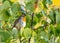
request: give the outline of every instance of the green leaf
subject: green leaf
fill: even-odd
[[[46,0],[47,4],[51,5],[52,4],[52,0]]]
[[[6,42],[10,40],[12,38],[11,35],[12,37],[11,33],[10,33],[7,31],[1,30],[0,28],[0,32],[1,40],[2,42]]]
[[[45,9],[46,8],[47,10],[46,2],[47,4],[46,0],[43,0],[42,3]]]
[[[30,2],[26,4],[26,9],[27,9],[32,13],[34,10],[34,5],[33,7],[34,3],[35,2]]]
[[[9,10],[4,10],[1,14],[1,19],[5,21],[9,21],[8,20],[10,16],[9,12],[7,11]]]
[[[5,1],[2,6],[3,9],[6,9],[12,6],[10,4],[9,2],[10,1]]]
[[[57,12],[56,10],[56,23],[60,23],[60,12]]]
[[[12,29],[12,34],[14,39],[17,38],[18,32],[19,31],[15,28]]]
[[[24,34],[25,38],[28,38],[26,39],[30,38],[32,33],[30,32],[32,32],[30,28],[25,28],[24,30]]]
[[[48,27],[48,32],[49,30],[50,35],[55,34],[55,29],[53,25],[51,24],[49,28]]]
[[[56,29],[55,27],[55,32],[57,36],[60,35],[60,24],[57,24]]]
[[[12,7],[11,8],[13,13],[15,13],[15,14],[20,11],[20,7],[19,3],[13,3]]]

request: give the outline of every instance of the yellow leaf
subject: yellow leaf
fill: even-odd
[[[12,2],[17,2],[19,0],[9,0]]]
[[[60,0],[51,0],[53,1],[53,5],[57,6],[58,8],[60,5]]]

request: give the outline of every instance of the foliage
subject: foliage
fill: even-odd
[[[16,1],[14,0],[0,0],[0,42],[11,43],[19,43],[19,39],[18,35],[19,33],[20,35],[22,39],[21,39],[23,43],[28,43],[29,38],[31,37],[30,43],[60,43],[60,7],[58,7],[51,4],[55,3],[55,1],[49,0],[39,0],[38,5],[38,6],[35,10],[34,7],[34,2],[37,0],[28,0],[30,1],[26,0],[25,1],[26,6],[25,7],[28,11],[28,13],[26,15],[26,20],[27,18],[26,23],[26,27],[23,29],[22,30],[20,34],[20,32],[18,33],[18,30],[15,28],[12,29],[12,27],[14,23],[15,20],[22,14],[21,10],[21,6],[17,0]],[[33,26],[34,29],[31,29],[31,13],[34,12],[33,23],[32,22]]]

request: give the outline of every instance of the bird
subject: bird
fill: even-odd
[[[16,27],[18,31],[19,29],[20,31],[20,29],[25,27],[26,25],[26,16],[23,12],[21,16],[19,16],[19,18],[14,21],[14,24],[12,28]]]

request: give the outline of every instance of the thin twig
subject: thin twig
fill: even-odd
[[[33,19],[34,13],[32,13],[31,17],[32,15],[31,24],[31,37],[29,39],[28,43],[30,43],[32,35],[33,23]]]

